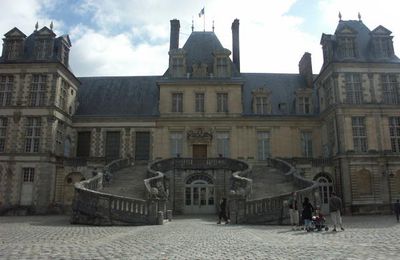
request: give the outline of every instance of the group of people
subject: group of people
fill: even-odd
[[[316,219],[320,220],[324,218],[321,212],[319,207],[315,208],[315,210],[308,197],[305,197],[302,206],[302,210],[301,214],[302,220],[304,224],[304,229],[308,231],[310,230],[312,221],[313,213]],[[342,205],[342,201],[333,191],[329,203],[329,210],[333,225],[333,231],[336,232],[338,226],[344,232],[341,215]],[[297,195],[294,191],[288,201],[290,220],[293,230],[300,229],[298,205],[297,199]]]

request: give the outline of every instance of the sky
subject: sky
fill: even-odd
[[[397,20],[400,3],[396,0],[383,0],[377,1],[361,0],[235,0],[0,0],[1,7],[0,18],[0,33],[4,34],[16,26],[27,35],[33,33],[37,21],[40,28],[47,26],[53,21],[54,31],[58,35],[69,34],[72,44],[70,55],[70,66],[76,76],[121,76],[162,75],[168,67],[168,57],[170,26],[170,19],[180,19],[180,47],[182,47],[190,34],[193,19],[195,31],[212,31],[212,24],[214,20],[215,32],[224,47],[231,50],[232,46],[231,24],[236,17],[240,20],[240,50],[241,72],[286,73],[297,73],[299,60],[305,52],[311,53],[314,73],[318,73],[322,64],[322,53],[320,42],[322,33],[333,34],[338,23],[338,13],[341,12],[343,20],[357,20],[360,12],[362,22],[371,30],[381,25],[392,31],[395,52],[400,56],[400,25]],[[204,7],[205,17],[199,18],[199,12]]]

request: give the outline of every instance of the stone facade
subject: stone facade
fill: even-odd
[[[322,182],[321,195],[326,208],[330,192],[336,190],[343,199],[348,213],[364,213],[388,211],[390,203],[400,197],[400,119],[399,104],[400,60],[395,56],[389,31],[381,26],[371,32],[361,21],[340,21],[334,35],[323,34],[321,41],[324,53],[324,64],[319,75],[312,75],[311,54],[305,53],[299,64],[299,74],[241,73],[239,65],[239,21],[235,20],[232,26],[234,36],[233,61],[228,56],[232,53],[223,47],[213,32],[193,32],[183,47],[179,47],[179,20],[172,20],[169,67],[165,75],[154,77],[114,77],[76,78],[68,66],[68,56],[70,44],[68,36],[57,37],[47,26],[27,37],[16,28],[5,34],[3,54],[0,60],[1,110],[3,147],[0,151],[0,209],[26,208],[37,213],[45,212],[71,204],[74,183],[90,177],[113,158],[131,158],[141,161],[150,161],[172,157],[228,157],[256,164],[270,157],[283,158],[297,167],[305,178]],[[176,173],[174,181],[185,183],[189,173]],[[175,201],[184,200],[183,190],[174,191]],[[47,47],[39,48],[40,38],[48,41]],[[223,189],[218,188],[218,198],[224,194]],[[11,48],[23,44],[26,48]]]

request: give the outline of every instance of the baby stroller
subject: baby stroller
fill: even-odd
[[[329,229],[329,228],[325,223],[325,218],[322,214],[318,213],[312,216],[312,218],[311,223],[307,231],[320,231],[323,229],[326,231],[330,230]]]

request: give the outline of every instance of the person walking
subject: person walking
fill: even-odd
[[[226,225],[230,223],[230,221],[228,217],[228,205],[227,200],[226,198],[222,198],[219,205],[219,222],[218,220],[217,224],[221,224],[221,220],[224,219]]]
[[[289,213],[290,219],[290,223],[292,227],[292,230],[296,230],[298,228],[299,224],[299,217],[297,201],[297,194],[294,192],[292,192],[291,196],[288,201]]]
[[[332,192],[331,195],[329,202],[330,213],[333,224],[333,232],[337,232],[336,227],[338,224],[343,232],[344,230],[344,229],[342,225],[341,211],[342,207],[342,200],[337,196],[335,192]]]
[[[399,199],[397,199],[394,205],[394,212],[396,216],[397,222],[399,223],[400,208],[400,204]]]
[[[303,218],[305,230],[308,232],[310,231],[310,227],[312,218],[312,213],[314,210],[314,208],[310,202],[308,197],[305,197],[303,203],[302,220]]]

